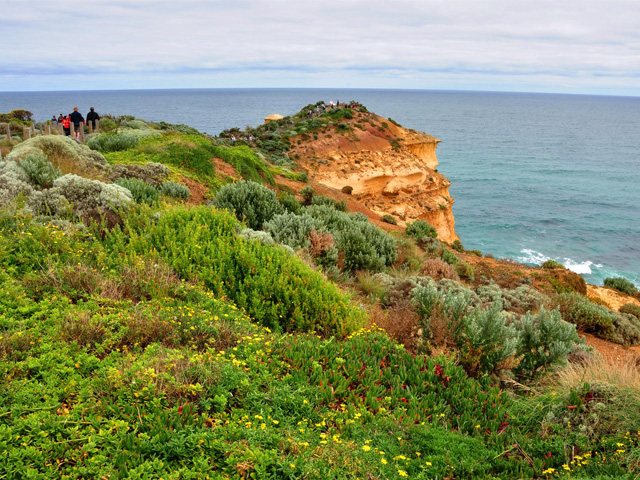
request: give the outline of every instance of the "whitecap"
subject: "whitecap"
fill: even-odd
[[[551,258],[541,253],[531,249],[522,249],[520,253],[525,255],[517,257],[517,260],[522,263],[540,265]]]
[[[593,274],[591,267],[598,268],[602,268],[603,265],[599,264],[595,264],[591,261],[587,261],[580,263],[581,262],[576,262],[567,257],[563,263],[565,267],[575,273],[580,274]]]

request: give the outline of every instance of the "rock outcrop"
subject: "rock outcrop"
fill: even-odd
[[[400,226],[416,220],[425,220],[435,227],[440,238],[449,243],[459,238],[454,231],[453,200],[449,193],[450,181],[436,171],[437,164],[436,148],[440,140],[428,134],[404,128],[391,121],[370,113],[354,111],[352,119],[343,119],[336,128],[326,128],[313,133],[313,137],[307,134],[292,138],[292,148],[289,154],[308,171],[310,178],[316,182],[337,190],[350,191],[347,187],[351,187],[351,194],[368,208],[380,215],[393,215]]]

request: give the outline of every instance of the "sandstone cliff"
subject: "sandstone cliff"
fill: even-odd
[[[453,200],[449,194],[450,181],[436,171],[437,164],[436,148],[440,140],[428,134],[404,128],[391,121],[371,113],[354,111],[352,119],[340,119],[341,124],[314,131],[313,137],[307,133],[291,139],[292,148],[289,154],[306,170],[313,181],[337,190],[348,191],[368,208],[381,216],[386,214],[394,216],[400,226],[419,219],[427,221],[436,228],[440,239],[450,243],[459,238],[454,231],[454,218],[452,212]]]

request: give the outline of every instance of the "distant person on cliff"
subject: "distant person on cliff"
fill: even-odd
[[[91,123],[92,129],[95,130],[96,128],[96,120],[97,120],[101,119],[98,113],[94,111],[94,107],[90,107],[90,111],[87,115],[86,119],[87,123]]]
[[[69,117],[67,116],[63,117],[61,116],[62,119],[61,122],[66,136],[70,136],[70,127],[71,121]]]
[[[80,139],[80,124],[84,125],[85,121],[82,115],[78,112],[78,107],[74,107],[73,111],[69,116],[70,119],[72,123],[73,121],[75,131],[75,135],[76,139]]]
[[[65,118],[63,114],[61,113],[58,117],[57,121],[59,122],[57,123],[62,123],[64,119]]]
[[[58,121],[57,117],[56,117],[54,113],[51,120],[53,123],[57,123]]]

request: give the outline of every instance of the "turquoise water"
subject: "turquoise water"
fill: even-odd
[[[270,113],[292,114],[306,104],[320,100],[358,100],[380,115],[392,118],[405,126],[430,133],[443,140],[438,148],[439,170],[451,180],[457,231],[466,247],[532,264],[538,264],[548,258],[556,259],[582,274],[588,282],[598,284],[608,276],[623,276],[640,286],[640,98],[507,93],[436,91],[283,89],[270,90],[180,90],[0,93],[0,113],[21,107],[31,110],[39,120],[70,111],[75,104],[85,113],[91,105],[100,113],[129,114],[150,120],[185,123],[212,134],[233,126],[257,125]]]

